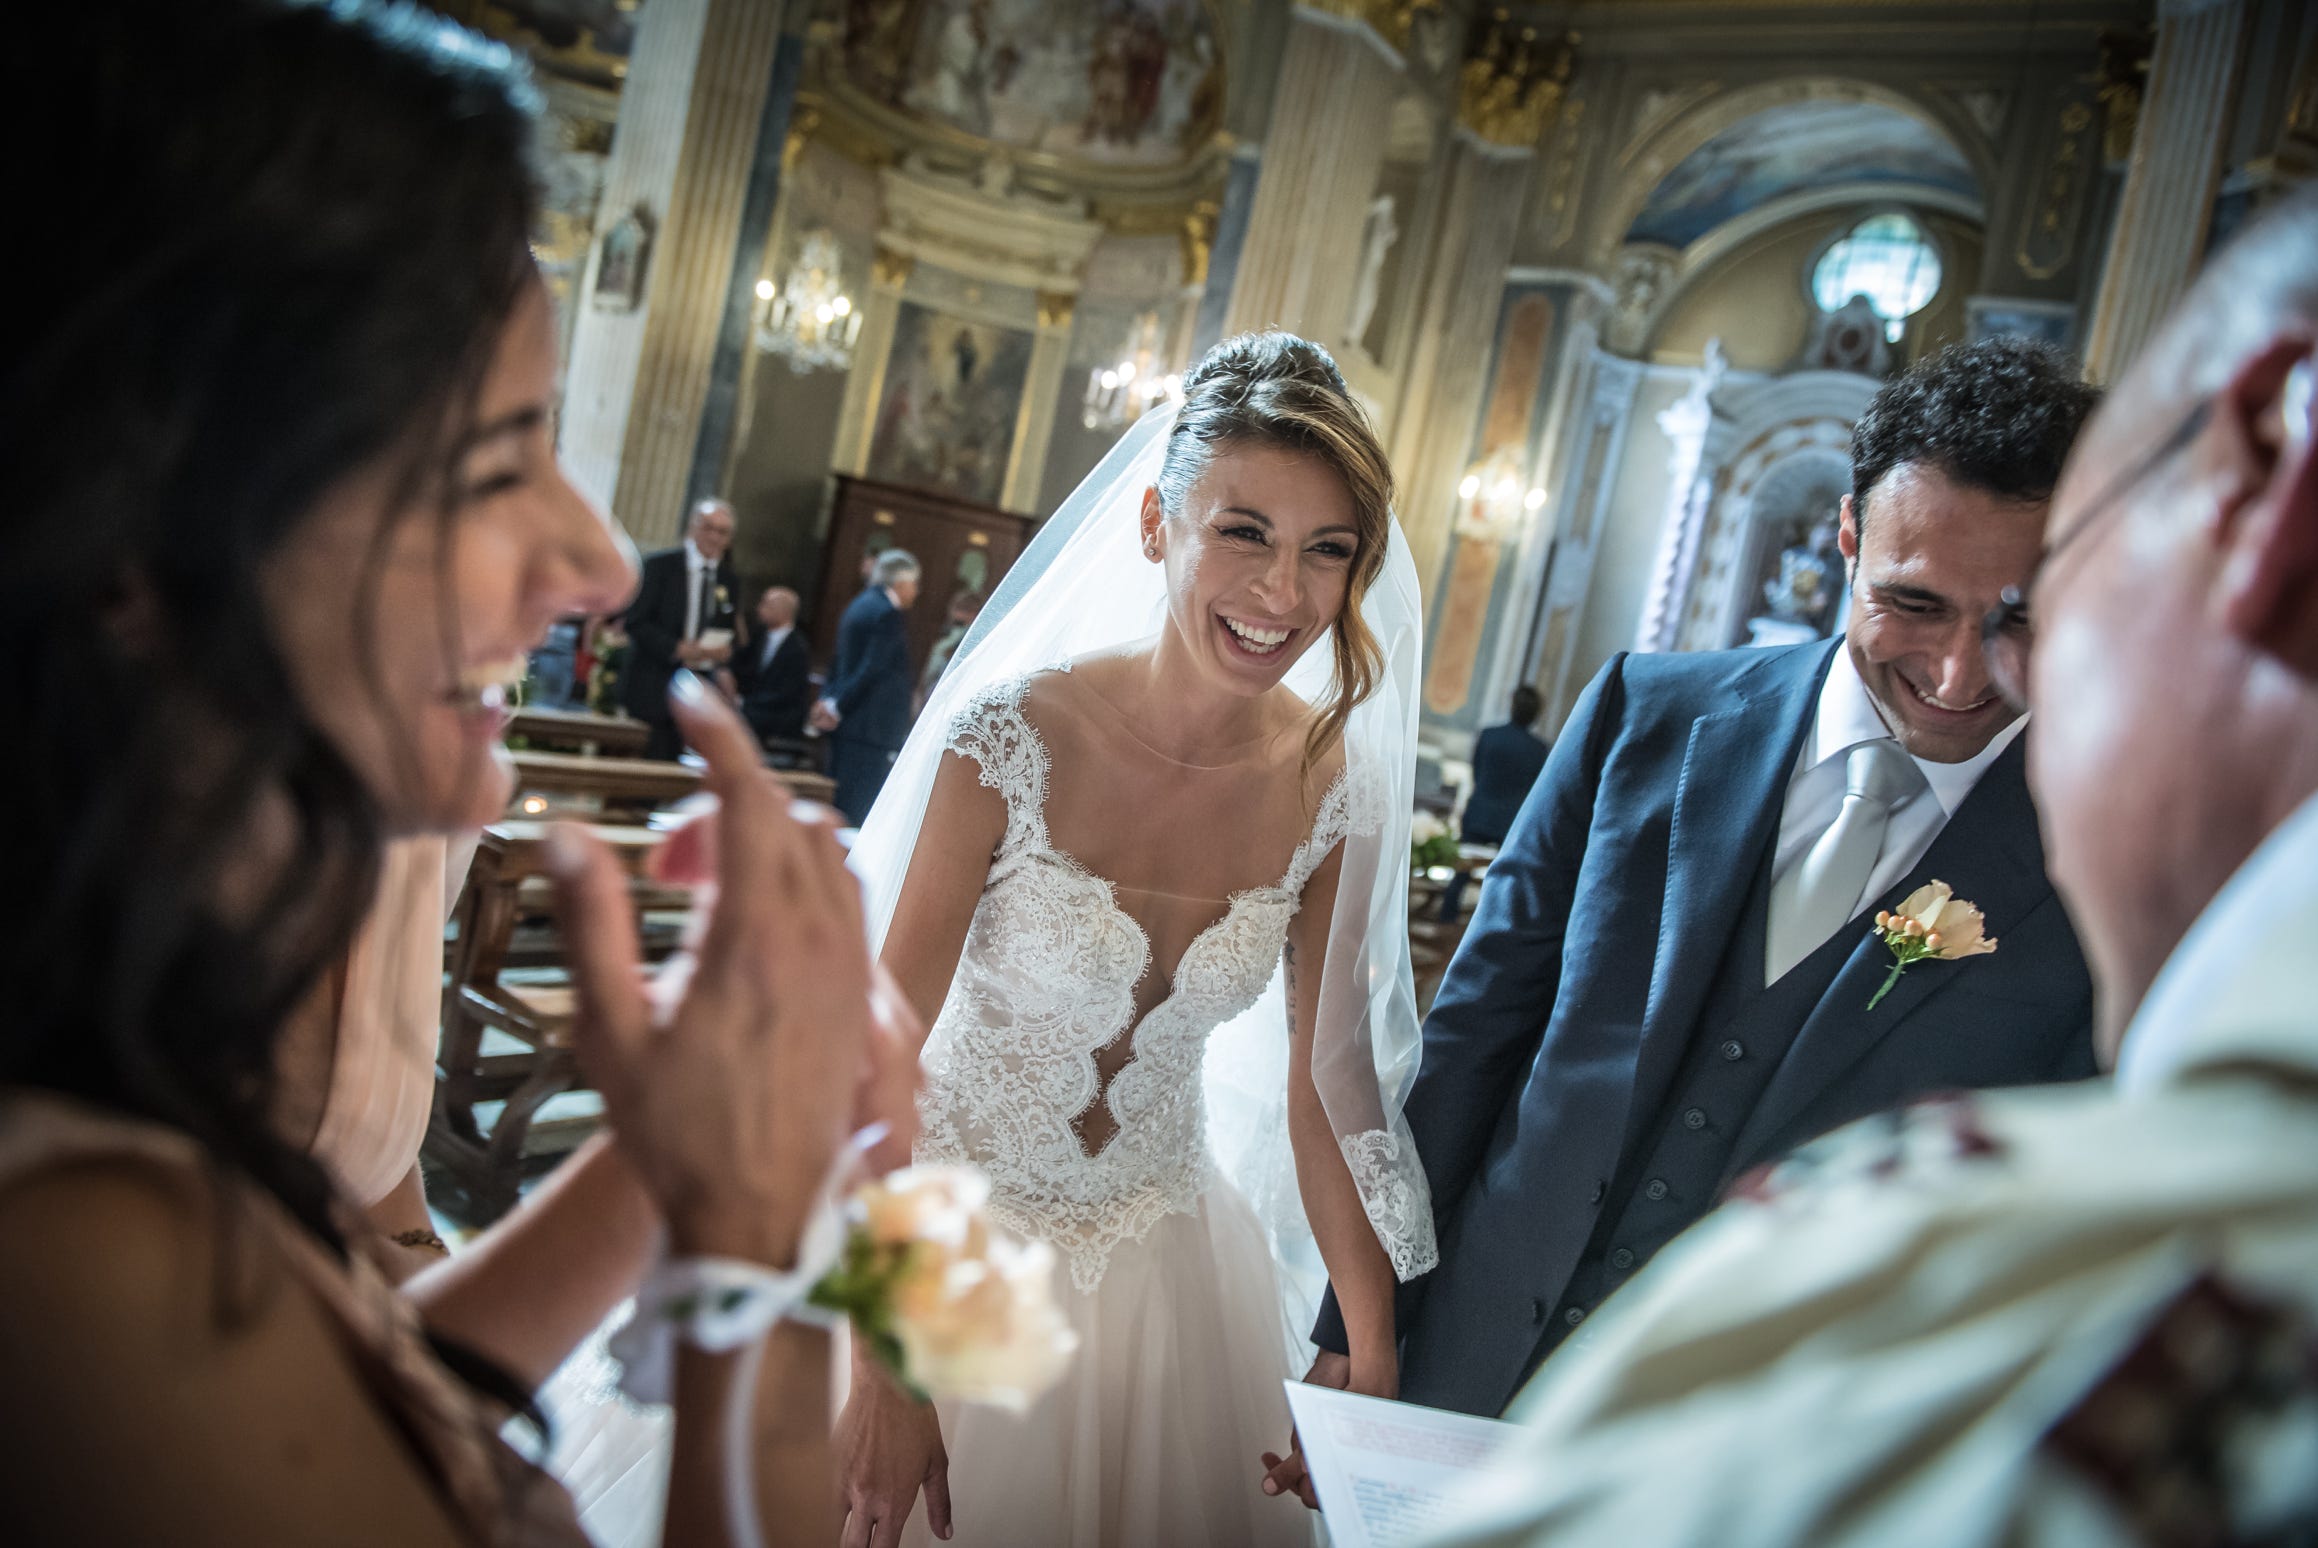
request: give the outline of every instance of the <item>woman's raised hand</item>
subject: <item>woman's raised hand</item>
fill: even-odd
[[[608,850],[577,826],[558,826],[551,838],[550,860],[577,999],[574,1049],[628,1156],[665,1215],[676,1254],[738,1257],[786,1268],[848,1130],[872,1065],[872,972],[858,894],[828,815],[801,817],[786,789],[763,768],[754,738],[738,716],[694,677],[680,673],[670,699],[681,730],[707,761],[706,788],[719,802],[712,840],[715,886],[691,952],[671,962],[658,985],[644,977],[626,880]]]

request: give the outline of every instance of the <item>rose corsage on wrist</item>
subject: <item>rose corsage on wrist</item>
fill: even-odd
[[[1984,917],[1975,905],[1955,898],[1947,883],[1934,880],[1908,896],[1896,911],[1878,911],[1875,928],[1894,956],[1892,968],[1866,1007],[1872,1011],[1893,988],[1908,968],[1924,960],[1953,961],[1997,951],[1998,941],[1985,933]]]
[[[848,1234],[839,1264],[813,1287],[811,1305],[845,1316],[868,1350],[915,1396],[980,1402],[1020,1411],[1052,1385],[1066,1367],[1079,1342],[1051,1298],[1054,1253],[1045,1243],[1018,1241],[991,1226],[987,1212],[988,1181],[972,1168],[920,1165],[898,1171],[857,1190],[848,1207]]]
[[[632,1319],[613,1336],[610,1351],[623,1367],[620,1388],[641,1401],[669,1401],[677,1339],[716,1351],[751,1345],[784,1317],[832,1325],[841,1319],[907,1391],[922,1399],[952,1399],[1022,1410],[1048,1389],[1066,1368],[1079,1342],[1051,1297],[1053,1253],[1044,1243],[1015,1241],[988,1221],[988,1181],[970,1168],[920,1165],[857,1186],[841,1206],[827,1202],[807,1232],[796,1269],[787,1274],[721,1259],[676,1259],[661,1263],[639,1291]]]

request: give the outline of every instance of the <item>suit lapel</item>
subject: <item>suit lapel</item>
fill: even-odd
[[[2025,733],[1997,757],[1912,871],[1849,925],[1858,940],[1829,989],[1809,1016],[1733,1147],[1729,1172],[1734,1176],[1763,1159],[1756,1151],[1781,1133],[1809,1104],[1961,975],[1987,969],[1972,962],[1925,961],[1908,969],[1872,1013],[1865,1008],[1889,972],[1892,955],[1870,926],[1875,910],[1892,908],[1925,882],[1948,881],[1958,898],[1981,907],[1990,933],[2001,940],[2011,925],[2032,913],[2052,893],[2024,772]]]
[[[1802,740],[1813,722],[1818,690],[1836,645],[1817,651],[1800,649],[1767,659],[1734,685],[1740,700],[1729,709],[1694,721],[1678,778],[1668,843],[1668,873],[1644,1022],[1636,1088],[1645,1108],[1656,1077],[1678,1063],[1756,877],[1762,851],[1775,837]]]

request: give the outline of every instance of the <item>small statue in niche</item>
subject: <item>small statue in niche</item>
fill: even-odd
[[[1383,193],[1372,202],[1364,230],[1362,258],[1346,334],[1347,341],[1358,345],[1364,341],[1379,305],[1383,273],[1391,250],[1400,235],[1393,196]]]
[[[1817,638],[1832,634],[1835,614],[1844,590],[1844,569],[1838,548],[1836,523],[1828,520],[1813,528],[1801,541],[1781,551],[1777,576],[1766,582],[1762,591],[1772,619],[1809,628]]]

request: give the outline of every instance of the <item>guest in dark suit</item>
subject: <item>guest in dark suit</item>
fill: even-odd
[[[912,688],[905,615],[918,596],[921,567],[909,553],[893,548],[876,559],[870,586],[848,606],[840,622],[836,654],[822,699],[813,712],[813,724],[831,738],[830,776],[836,784],[834,803],[856,827],[865,820],[910,729]]]
[[[1421,1403],[1494,1415],[1546,1355],[1660,1247],[1706,1212],[1736,1176],[1839,1124],[1934,1090],[2071,1079],[2092,1073],[2090,983],[2074,934],[2047,878],[2017,716],[1986,677],[1980,620],[2034,570],[2051,489],[2095,394],[2058,355],[2015,339],[1950,350],[1883,388],[1857,429],[1839,536],[1855,590],[1844,639],[1783,649],[1615,657],[1583,694],[1513,827],[1430,1016],[1407,1114],[1430,1184],[1442,1258],[1399,1298],[1400,1396]],[[1892,959],[1871,918],[1934,877],[1983,910],[2001,949],[1991,956],[1916,965],[1869,1011]],[[1332,1298],[1314,1335],[1326,1351],[1347,1347]],[[1343,1384],[1344,1357],[1324,1352],[1312,1378]]]
[[[683,544],[645,556],[638,591],[622,621],[632,646],[621,682],[622,706],[651,729],[644,756],[674,760],[683,748],[665,701],[669,680],[679,666],[708,673],[731,659],[738,583],[728,559],[736,522],[731,506],[722,500],[707,499],[694,506]],[[711,630],[724,632],[723,641],[701,638]]]
[[[760,597],[754,614],[759,627],[755,637],[735,656],[732,666],[744,716],[771,752],[775,745],[801,742],[813,699],[808,645],[795,626],[799,604],[797,593],[785,587],[771,587]]]
[[[1543,706],[1536,688],[1524,683],[1513,691],[1510,722],[1480,731],[1471,754],[1475,780],[1460,824],[1460,837],[1470,844],[1501,845],[1514,818],[1546,763],[1550,745],[1536,735],[1533,728]]]

